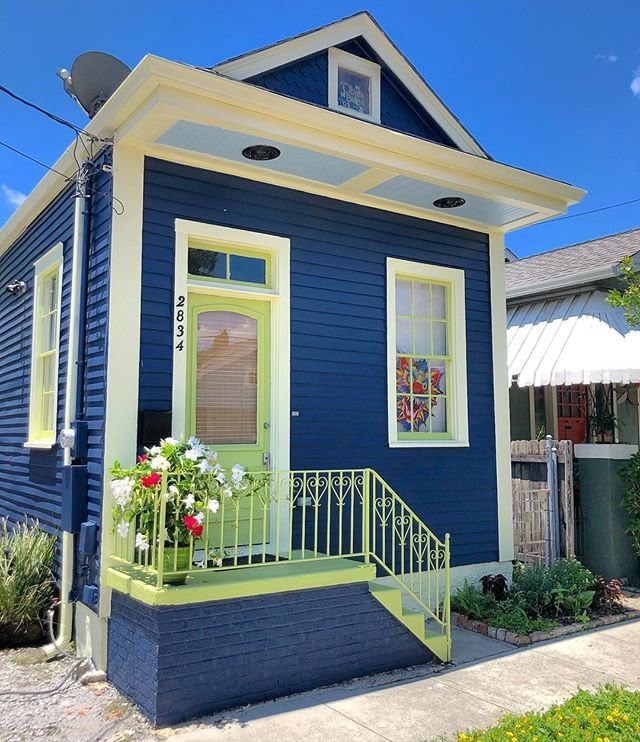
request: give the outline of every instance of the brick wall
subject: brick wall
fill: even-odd
[[[138,705],[154,724],[165,725],[232,707],[277,697],[364,675],[430,662],[432,654],[370,595],[366,583],[180,606],[150,607],[119,593],[113,592],[108,645],[108,679],[123,693]]]

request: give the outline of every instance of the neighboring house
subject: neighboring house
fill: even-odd
[[[579,506],[577,517],[580,554],[589,567],[609,575],[638,579],[638,564],[624,530],[625,517],[620,505],[621,490],[617,472],[618,463],[638,450],[639,437],[640,331],[627,326],[622,309],[612,307],[607,301],[608,290],[619,285],[619,264],[624,257],[640,254],[640,228],[512,261],[506,264],[508,365],[511,382],[510,394],[511,440],[530,440],[549,434],[556,440],[572,440],[578,464]]]
[[[27,288],[0,296],[0,507],[10,518],[37,517],[46,528],[61,532],[62,638],[68,638],[73,611],[77,646],[158,724],[371,672],[450,656],[448,586],[468,576],[508,570],[513,553],[505,334],[504,233],[562,213],[584,195],[577,188],[492,161],[366,12],[207,69],[146,56],[87,126],[95,137],[114,137],[85,167],[90,197],[85,221],[74,207],[73,187],[50,172],[0,232],[1,285],[23,281]],[[111,521],[110,469],[115,459],[131,466],[141,448],[169,435],[183,440],[195,434],[231,461],[284,472],[290,486],[284,519],[267,503],[260,554],[250,537],[230,545],[231,566],[191,571],[185,585],[164,586],[152,568],[136,567],[134,549],[116,544]],[[72,145],[54,166],[71,179],[76,170]],[[63,451],[55,441],[61,428],[77,430]],[[282,564],[273,542],[276,532],[288,547]],[[402,607],[402,594],[420,607],[420,614]],[[100,526],[96,547],[91,524]]]

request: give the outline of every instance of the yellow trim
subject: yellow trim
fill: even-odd
[[[490,233],[489,238],[489,245],[491,292],[491,304],[494,402],[498,515],[499,561],[505,561],[514,559],[511,472],[509,390],[507,354],[504,242],[504,236],[499,233]]]
[[[411,174],[428,181],[510,203],[519,203],[535,211],[532,216],[509,223],[497,231],[510,231],[526,224],[540,221],[565,211],[568,206],[581,200],[586,192],[563,183],[450,148],[445,147],[298,101],[202,70],[148,55],[140,63],[87,126],[88,131],[98,136],[115,136],[117,142],[142,147],[146,153],[211,168],[212,157],[189,158],[184,152],[170,154],[171,148],[159,148],[151,143],[174,121],[185,117],[274,138],[368,163],[370,167],[389,171],[393,174]],[[55,173],[48,173],[0,231],[0,253],[4,252],[35,217],[67,184]],[[401,204],[366,196],[367,203],[390,211],[415,214],[435,222],[456,223],[451,217],[415,209],[403,209]],[[53,166],[70,177],[76,168],[71,145]],[[278,183],[288,182],[290,187],[315,192],[320,188],[301,179],[281,176]],[[345,200],[355,200],[338,189],[327,186],[323,189],[326,195]],[[266,171],[249,166],[244,170],[255,178]]]
[[[58,394],[60,335],[63,280],[63,244],[60,242],[34,263],[33,295],[29,416],[28,440],[23,446],[31,448],[49,448],[55,445],[58,419]],[[44,353],[40,349],[42,334],[44,290],[44,283],[53,277],[57,279],[55,306],[48,314],[55,314],[55,339],[52,348]],[[51,389],[45,392],[43,388],[43,365],[45,358],[54,358],[53,385]],[[44,400],[45,394],[54,397],[50,403],[53,407],[53,429],[42,428]]]
[[[446,106],[368,13],[362,12],[289,40],[277,43],[264,49],[249,53],[215,66],[214,70],[241,80],[302,58],[360,36],[364,37],[380,57],[451,138],[464,150],[483,157],[488,156],[480,145]]]
[[[468,412],[466,356],[465,279],[463,270],[392,258],[387,258],[387,352],[388,440],[390,447],[464,447],[469,445],[468,432]],[[402,277],[446,284],[449,288],[449,345],[450,371],[447,383],[448,420],[451,433],[445,438],[424,437],[420,435],[400,437],[397,430],[396,411],[396,301],[395,281],[397,277]]]
[[[110,467],[118,459],[125,467],[135,465],[137,440],[142,252],[142,225],[144,160],[143,153],[120,144],[114,147],[113,178],[113,196],[127,205],[123,214],[113,214],[110,263],[109,314],[110,330],[108,334],[104,453],[103,498],[101,533],[101,588],[100,617],[109,616],[110,604],[106,576],[114,550],[111,512]]]
[[[271,381],[270,422],[272,469],[289,470],[290,396],[290,242],[287,238],[245,230],[180,219],[176,219],[175,286],[175,297],[184,296],[194,292],[216,296],[244,299],[268,299],[271,303],[270,336],[270,375]],[[268,256],[271,266],[272,289],[221,282],[194,280],[187,275],[187,254],[189,245],[203,241],[238,251],[248,250]],[[186,407],[187,399],[187,353],[178,351],[174,342],[173,369],[173,384],[172,435],[178,439],[183,439],[187,433]]]

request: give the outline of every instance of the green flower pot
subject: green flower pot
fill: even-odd
[[[178,547],[176,551],[173,546],[166,546],[163,555],[163,583],[175,585],[184,584],[188,575],[183,571],[191,569],[191,552],[190,547]],[[177,568],[180,572],[173,571]],[[177,552],[177,559],[174,561]]]

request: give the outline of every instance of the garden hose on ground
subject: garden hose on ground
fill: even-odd
[[[24,696],[47,695],[53,694],[59,692],[67,683],[69,679],[83,663],[87,662],[87,658],[78,658],[74,655],[70,654],[56,643],[53,627],[55,609],[60,603],[55,600],[48,612],[49,635],[52,643],[61,655],[76,660],[58,685],[52,688],[42,690],[22,691],[0,691],[0,697],[9,696]]]

